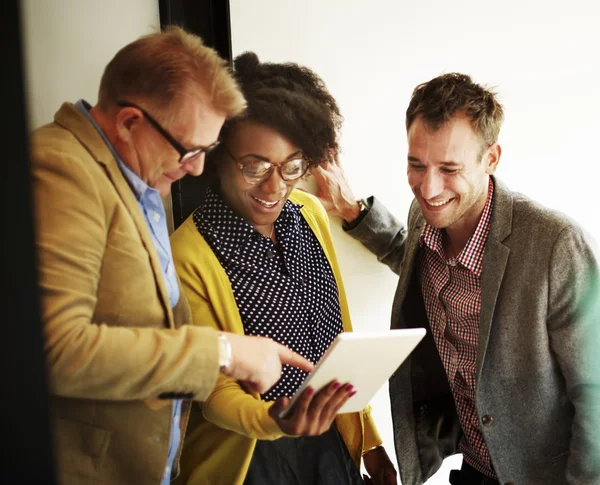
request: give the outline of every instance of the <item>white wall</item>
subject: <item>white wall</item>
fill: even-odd
[[[406,182],[406,145],[404,115],[413,87],[444,72],[459,71],[471,74],[477,82],[496,85],[506,110],[506,121],[500,137],[503,153],[498,176],[512,187],[551,207],[562,210],[580,222],[596,240],[600,239],[600,218],[596,214],[598,161],[596,142],[600,128],[600,98],[597,94],[599,73],[600,31],[596,25],[598,8],[592,0],[574,0],[560,3],[560,8],[542,0],[505,0],[501,2],[426,0],[419,1],[365,0],[231,0],[233,55],[253,49],[263,61],[295,61],[309,66],[322,76],[339,103],[346,120],[343,128],[342,161],[358,198],[374,193],[405,222],[411,194]],[[356,329],[364,330],[388,328],[396,277],[357,243],[341,232],[338,221],[331,221]],[[374,403],[376,419],[389,452],[393,449],[387,389],[381,390]],[[461,458],[455,458],[430,483],[447,483],[449,465],[459,466]]]
[[[413,86],[443,72],[456,71],[471,73],[476,81],[497,85],[506,109],[506,122],[500,138],[504,151],[499,174],[509,185],[550,206],[562,210],[580,221],[598,241],[600,237],[600,218],[595,215],[596,166],[598,162],[594,142],[599,132],[600,99],[595,91],[599,73],[600,35],[595,25],[597,14],[592,0],[572,0],[558,9],[541,0],[508,0],[492,3],[465,1],[332,0],[230,0],[234,54],[254,49],[263,60],[299,62],[310,66],[324,78],[345,114],[342,160],[358,197],[375,193],[404,221],[411,196],[404,177],[406,152],[404,113]],[[103,67],[120,47],[160,25],[157,0],[22,0],[30,124],[33,128],[49,121],[62,102],[84,98],[94,104]],[[337,220],[332,223],[356,330],[387,329],[396,278],[361,246],[342,233]],[[393,450],[388,399],[384,388],[374,401],[375,415],[389,452]],[[447,469],[429,483],[447,483]]]
[[[51,121],[54,114],[64,101],[74,102],[82,98],[95,105],[100,80],[105,66],[119,49],[141,35],[149,33],[159,28],[158,0],[22,0],[23,36],[30,126],[34,128]]]

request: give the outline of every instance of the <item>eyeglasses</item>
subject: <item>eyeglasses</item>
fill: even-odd
[[[221,141],[220,139],[207,146],[199,146],[191,149],[187,149],[182,145],[164,128],[148,113],[142,108],[133,103],[118,100],[117,105],[121,107],[130,107],[135,108],[142,112],[145,118],[164,138],[178,153],[180,156],[179,163],[184,164],[190,162],[202,153],[208,154],[217,148]]]
[[[303,176],[307,171],[309,166],[309,161],[304,157],[291,159],[280,164],[276,164],[263,160],[256,160],[244,163],[237,160],[233,154],[225,146],[225,150],[241,171],[246,182],[252,185],[258,185],[268,180],[276,168],[284,181],[292,181],[297,180]]]

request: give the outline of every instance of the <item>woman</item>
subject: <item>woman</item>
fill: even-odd
[[[316,363],[339,332],[351,330],[348,307],[324,209],[314,197],[294,188],[311,166],[338,152],[338,134],[342,119],[336,103],[320,78],[308,69],[294,64],[261,64],[254,53],[245,53],[235,60],[235,75],[248,103],[246,114],[227,123],[222,130],[222,144],[207,163],[207,170],[215,174],[215,183],[208,189],[205,201],[172,236],[173,257],[197,324],[212,325],[220,330],[273,338]],[[305,378],[306,372],[285,366],[280,381],[262,396],[248,391],[222,374],[213,393],[203,405],[192,413],[182,454],[180,484],[278,484],[342,484],[355,485],[364,483],[359,472],[361,457],[376,483],[396,484],[394,469],[384,449],[368,408],[360,413],[336,415],[339,408],[354,393],[350,384],[333,383],[315,396],[309,388],[288,419],[278,417]]]

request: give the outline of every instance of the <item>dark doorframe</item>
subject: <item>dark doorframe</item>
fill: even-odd
[[[178,25],[199,36],[203,39],[205,44],[213,48],[226,60],[231,64],[232,56],[229,0],[159,0],[159,7],[161,27],[173,24]],[[192,212],[200,203],[206,187],[206,180],[202,177],[192,177],[188,175],[173,185],[172,190],[173,224],[176,229]]]
[[[2,208],[1,265],[4,283],[0,296],[0,321],[2,325],[2,342],[0,352],[0,367],[3,373],[2,396],[0,400],[0,415],[3,443],[0,461],[0,483],[32,483],[55,484],[54,462],[52,453],[48,395],[43,349],[34,243],[33,220],[28,152],[28,131],[23,77],[21,34],[20,0],[2,0],[0,9],[2,49],[4,69],[0,80],[3,97],[3,116],[5,120],[0,135],[3,171],[0,203]]]

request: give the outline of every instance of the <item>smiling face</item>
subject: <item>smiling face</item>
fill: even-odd
[[[451,237],[453,233],[468,238],[474,232],[486,202],[488,193],[489,175],[494,173],[500,157],[500,148],[497,142],[486,148],[466,117],[457,115],[436,131],[431,131],[419,117],[411,125],[408,131],[408,182],[422,210],[425,220],[434,227],[445,229]]]
[[[274,222],[278,218],[284,204],[299,180],[289,181],[282,180],[279,170],[275,169],[267,180],[257,185],[252,185],[245,180],[240,169],[232,157],[240,163],[245,164],[261,160],[267,161],[278,165],[289,160],[299,159],[302,155],[302,151],[289,140],[275,130],[263,124],[249,120],[241,120],[232,126],[224,143],[231,156],[224,150],[222,158],[218,163],[219,177],[222,197],[227,204],[260,232],[268,234]]]

